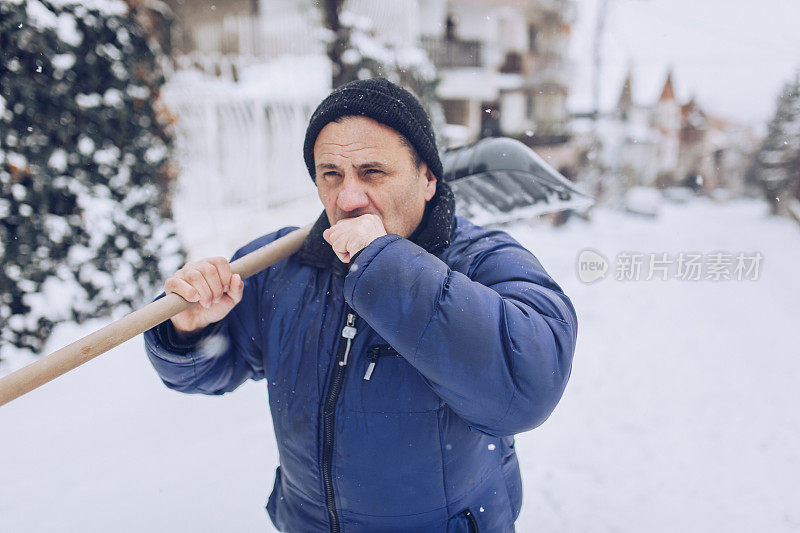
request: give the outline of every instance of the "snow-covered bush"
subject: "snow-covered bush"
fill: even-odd
[[[90,2],[32,0],[0,1],[0,349],[8,345],[39,351],[56,323],[122,312],[151,298],[166,275],[180,267],[184,255],[175,233],[169,201],[172,178],[168,163],[173,144],[168,116],[158,103],[165,51],[142,26],[155,21],[156,13],[118,1]]]

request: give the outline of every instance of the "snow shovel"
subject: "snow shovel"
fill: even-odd
[[[481,225],[495,224],[544,213],[587,207],[595,202],[593,198],[581,192],[523,143],[509,138],[487,138],[466,146],[447,150],[442,155],[444,174],[443,178],[451,187],[456,197],[456,212]],[[196,304],[185,300],[176,294],[170,293],[138,310],[0,379],[0,406],[4,405],[170,318]],[[231,263],[231,271],[245,279],[291,255],[298,251],[311,228],[309,224]]]
[[[456,198],[456,213],[479,225],[499,224],[552,212],[585,209],[596,202],[593,198],[579,189],[549,165],[535,152],[520,141],[504,137],[482,139],[470,145],[445,151],[442,157],[444,169],[444,180],[449,183]]]
[[[146,331],[196,304],[188,301],[174,293],[170,293],[138,310],[0,379],[0,406],[5,404],[25,394],[130,339]],[[239,274],[243,280],[291,255],[299,250],[312,226],[308,225],[292,232],[232,262],[231,267],[232,274]]]

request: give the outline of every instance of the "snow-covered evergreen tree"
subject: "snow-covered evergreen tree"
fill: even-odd
[[[0,266],[0,349],[9,345],[39,351],[56,323],[123,312],[152,298],[165,277],[181,266],[184,256],[171,219],[170,197],[171,175],[168,163],[173,144],[168,115],[157,103],[166,53],[142,26],[157,15],[137,3],[60,0],[0,0]]]
[[[778,214],[791,198],[800,199],[800,71],[795,77],[794,81],[786,84],[778,99],[776,112],[769,124],[767,135],[754,157],[749,174],[761,188],[774,213]]]
[[[419,46],[396,47],[377,38],[371,20],[347,10],[347,2],[343,0],[326,0],[318,4],[322,13],[324,26],[329,32],[326,44],[328,56],[332,63],[332,84],[334,88],[354,80],[375,77],[382,77],[402,86],[416,95],[430,115],[436,135],[442,145],[445,120],[444,113],[436,94],[436,88],[440,80],[435,67],[425,51]]]

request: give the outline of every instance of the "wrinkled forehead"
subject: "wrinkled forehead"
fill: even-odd
[[[338,159],[342,164],[346,161],[354,161],[374,160],[383,161],[388,164],[408,156],[408,150],[403,138],[400,134],[393,129],[367,117],[356,116],[345,117],[325,125],[316,139],[314,147],[314,155],[317,166],[327,161]]]

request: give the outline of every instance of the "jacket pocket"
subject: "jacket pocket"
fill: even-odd
[[[368,362],[368,366],[363,378],[365,381],[369,381],[376,367],[378,362],[381,357],[402,357],[394,348],[387,344],[377,344],[369,347],[366,353],[366,358]]]
[[[447,527],[447,533],[479,533],[479,528],[476,517],[468,507],[449,519]]]
[[[355,365],[358,370],[356,374],[357,378],[350,381],[347,393],[349,398],[344,406],[344,410],[353,410],[369,413],[419,413],[436,411],[441,405],[440,398],[436,395],[420,373],[398,352],[384,341],[383,343],[373,343],[363,352],[363,356],[358,358]]]

